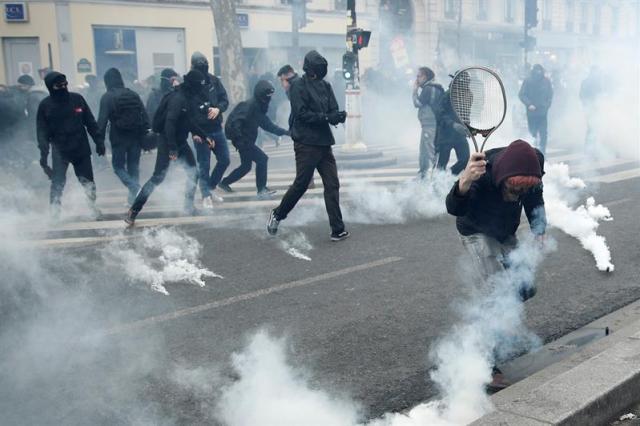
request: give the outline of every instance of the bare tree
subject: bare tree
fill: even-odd
[[[220,56],[221,70],[221,77],[225,84],[232,103],[237,103],[243,100],[247,94],[246,87],[247,87],[243,61],[243,52],[241,36],[236,15],[235,0],[209,0],[213,15]]]

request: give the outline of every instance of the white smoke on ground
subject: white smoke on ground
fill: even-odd
[[[604,237],[595,233],[601,221],[613,221],[609,210],[604,206],[596,203],[594,197],[589,197],[584,204],[574,207],[581,191],[586,188],[586,184],[580,179],[570,177],[569,168],[566,164],[549,164],[545,169],[544,184],[544,194],[546,214],[549,225],[556,228],[577,239],[585,249],[592,253],[596,262],[596,266],[600,271],[613,272],[614,266],[611,260],[611,253]]]
[[[219,419],[227,426],[270,425],[287,426],[310,425],[381,426],[454,426],[467,424],[493,409],[485,388],[491,379],[492,365],[538,346],[541,341],[524,325],[524,306],[519,296],[520,288],[533,285],[537,267],[548,252],[555,249],[555,241],[549,240],[542,246],[530,236],[509,255],[510,268],[495,275],[472,291],[473,295],[466,304],[461,305],[461,321],[436,344],[431,354],[436,367],[430,376],[440,391],[439,399],[416,406],[407,413],[390,413],[369,422],[363,421],[360,407],[348,398],[336,398],[334,393],[311,388],[310,379],[287,363],[283,341],[271,337],[264,331],[257,332],[245,350],[233,356],[233,366],[240,379],[223,389],[217,411]]]
[[[303,371],[291,367],[287,361],[284,341],[273,338],[261,330],[253,337],[244,351],[233,355],[232,361],[233,367],[239,379],[222,390],[217,409],[217,417],[227,426],[252,426],[256,425],[267,426],[355,426],[358,422],[358,411],[355,404],[347,399],[332,396],[325,391],[313,389]]]
[[[313,247],[307,238],[305,234],[299,231],[282,230],[278,236],[277,243],[279,248],[280,248],[293,257],[301,260],[310,261],[312,260],[308,253]]]
[[[196,239],[174,228],[152,228],[143,230],[139,238],[134,238],[113,241],[102,250],[103,259],[107,265],[120,266],[131,282],[141,282],[149,285],[152,290],[168,295],[165,284],[172,282],[187,282],[201,287],[205,287],[205,278],[224,278],[201,265],[200,259],[201,245]]]

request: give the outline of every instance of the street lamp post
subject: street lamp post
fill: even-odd
[[[355,58],[353,66],[353,74],[351,78],[347,79],[345,97],[345,105],[348,119],[345,124],[346,132],[343,150],[349,152],[362,152],[368,150],[362,139],[361,106],[361,101],[358,48],[357,39],[354,45],[353,35],[357,29],[356,0],[347,0],[347,25],[346,42],[348,51],[352,52]]]

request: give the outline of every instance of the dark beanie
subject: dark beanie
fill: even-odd
[[[35,83],[34,79],[30,76],[26,74],[24,74],[19,77],[17,81],[20,84],[29,86],[33,86],[36,84]]]
[[[516,140],[506,147],[502,152],[498,153],[492,165],[492,173],[495,184],[499,185],[506,179],[513,176],[534,176],[542,179],[542,174],[540,162],[535,149],[527,142],[522,140]]]

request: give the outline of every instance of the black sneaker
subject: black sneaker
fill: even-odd
[[[276,217],[275,213],[275,209],[271,211],[267,224],[267,230],[269,235],[276,235],[276,234],[278,230],[279,222],[280,220]]]
[[[128,228],[129,227],[133,227],[135,224],[135,220],[137,215],[133,210],[129,209],[124,220]]]
[[[347,231],[343,231],[339,233],[332,233],[331,236],[331,240],[334,242],[341,241],[346,239],[350,237],[352,235]]]
[[[222,183],[220,183],[216,186],[225,192],[227,193],[231,193],[235,192],[229,185]]]

